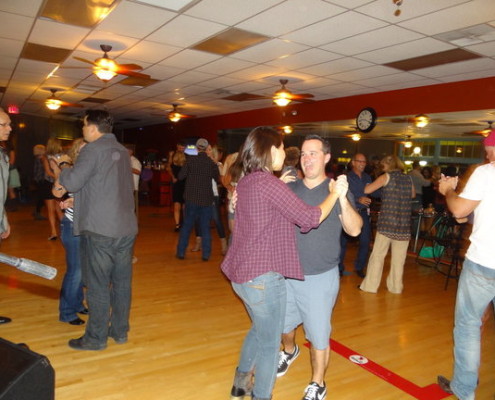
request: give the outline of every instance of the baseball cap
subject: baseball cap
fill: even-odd
[[[196,142],[196,146],[198,150],[199,150],[205,151],[209,144],[207,140],[203,138],[201,138]]]
[[[483,141],[484,146],[495,146],[495,129],[493,130],[491,130],[491,132],[489,134]]]

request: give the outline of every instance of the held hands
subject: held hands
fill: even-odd
[[[369,207],[371,203],[371,199],[370,198],[366,196],[361,196],[363,197],[359,197],[357,201],[361,204],[366,206]]]
[[[329,185],[329,189],[331,193],[334,192],[338,194],[339,198],[345,198],[347,194],[348,188],[348,183],[346,175],[341,175],[337,177],[337,180],[331,179]]]
[[[279,179],[283,182],[287,184],[287,183],[294,182],[296,179],[296,177],[292,175],[288,175],[292,172],[291,171],[287,171],[281,175]]]
[[[60,202],[59,204],[61,209],[64,210],[69,208],[73,208],[74,202],[74,198],[70,197],[65,200]]]
[[[445,196],[447,192],[451,189],[451,190],[455,190],[457,186],[458,182],[458,177],[447,177],[443,174],[441,174],[441,177],[438,183],[438,190],[441,194]]]

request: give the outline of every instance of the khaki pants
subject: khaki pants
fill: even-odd
[[[409,240],[399,241],[401,240],[393,240],[377,232],[368,264],[365,278],[360,286],[361,290],[368,292],[376,293],[380,284],[384,265],[384,260],[391,245],[391,265],[389,274],[386,281],[388,290],[393,293],[400,294],[403,289],[403,271],[409,243]]]

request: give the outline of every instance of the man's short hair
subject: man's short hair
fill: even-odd
[[[113,126],[113,119],[109,112],[105,110],[100,110],[95,109],[91,110],[87,110],[85,113],[86,120],[88,125],[96,125],[100,133],[111,133]]]
[[[324,154],[330,154],[331,150],[330,143],[325,139],[318,135],[314,134],[310,135],[309,135],[304,138],[303,143],[306,141],[311,140],[319,140],[322,144],[322,149]]]

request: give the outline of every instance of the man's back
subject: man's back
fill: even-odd
[[[219,171],[217,166],[204,152],[200,152],[197,156],[189,156],[184,166],[179,173],[179,179],[186,179],[184,198],[186,201],[200,206],[208,206],[213,204],[213,200],[212,179],[218,180],[219,175]]]

